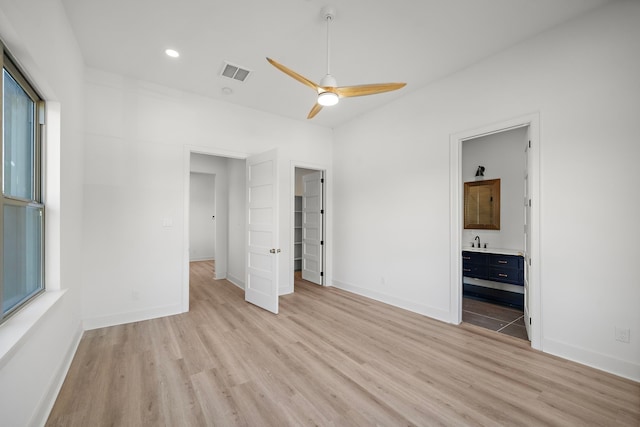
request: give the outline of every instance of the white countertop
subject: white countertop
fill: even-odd
[[[523,251],[519,250],[499,248],[485,248],[467,247],[463,247],[462,250],[467,251],[483,253],[490,253],[507,255],[511,255],[522,256],[524,255]]]

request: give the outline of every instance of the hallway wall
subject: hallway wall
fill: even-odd
[[[187,303],[184,282],[183,259],[188,259],[184,226],[185,156],[189,149],[198,152],[215,151],[237,159],[277,147],[279,155],[279,206],[281,212],[290,212],[290,184],[289,169],[291,160],[332,164],[331,130],[309,123],[287,119],[99,70],[87,69],[85,83],[87,110],[84,159],[87,173],[84,181],[85,207],[84,226],[86,231],[82,261],[83,277],[88,284],[83,295],[84,324],[87,329],[179,313]],[[292,285],[293,278],[287,273],[292,269],[288,243],[290,215],[279,217],[279,238],[283,248],[278,263],[281,289]],[[172,226],[163,226],[168,219]]]
[[[190,232],[189,261],[216,260],[216,255],[216,209],[216,174],[191,172],[190,183],[190,213],[189,224]]]

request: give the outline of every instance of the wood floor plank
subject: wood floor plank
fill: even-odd
[[[532,350],[526,341],[467,324],[453,326],[334,288],[321,287],[296,279],[294,293],[280,298],[280,314],[276,316],[244,301],[243,291],[225,280],[213,280],[214,263],[210,262],[191,263],[190,313],[85,332],[48,421],[47,426],[252,426],[489,425],[601,425],[640,426],[640,384],[632,381]]]

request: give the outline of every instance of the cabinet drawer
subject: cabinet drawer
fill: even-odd
[[[466,263],[475,264],[488,264],[489,260],[489,254],[485,253],[481,253],[466,251],[462,251],[462,257],[463,263],[468,264]]]
[[[489,270],[489,279],[492,280],[507,283],[518,285],[524,285],[524,275],[523,270],[503,268],[491,267]]]
[[[488,278],[489,270],[488,266],[484,265],[478,265],[465,262],[463,264],[463,276],[478,278],[484,279]]]
[[[513,269],[523,269],[523,258],[519,256],[515,256],[495,254],[491,254],[489,262],[491,266],[498,267],[508,268]]]

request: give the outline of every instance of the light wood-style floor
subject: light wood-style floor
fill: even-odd
[[[294,294],[281,297],[278,317],[244,302],[243,291],[225,281],[210,280],[211,263],[199,262],[191,265],[191,312],[180,315],[85,332],[64,384],[48,420],[47,426],[273,426],[306,425],[330,426],[493,425],[603,425],[640,426],[640,384],[529,349],[528,342],[471,325],[451,326],[343,291],[297,281]]]

